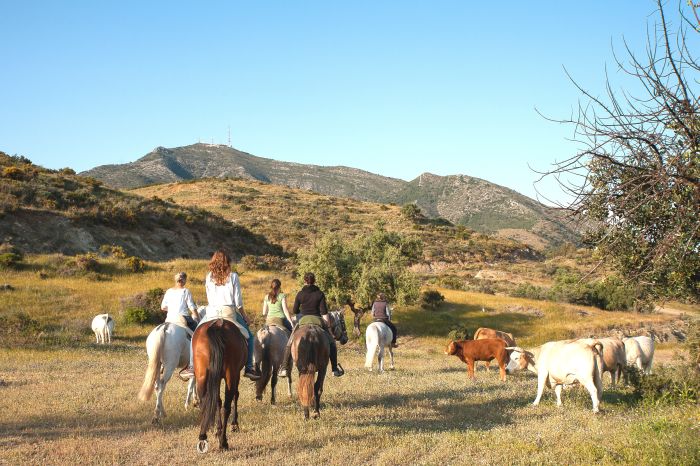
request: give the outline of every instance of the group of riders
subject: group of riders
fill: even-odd
[[[166,321],[174,322],[183,320],[193,332],[205,321],[221,318],[234,319],[237,324],[247,331],[248,356],[245,368],[244,376],[254,381],[261,377],[260,370],[253,364],[254,344],[254,336],[250,329],[249,319],[243,308],[243,298],[238,274],[232,271],[230,258],[224,250],[216,250],[209,263],[209,271],[205,280],[205,287],[208,304],[204,319],[200,317],[191,293],[186,287],[187,279],[186,273],[180,272],[175,275],[175,286],[166,291],[161,304],[161,309],[167,313]],[[296,295],[291,314],[287,306],[286,296],[281,289],[281,280],[272,279],[269,293],[264,297],[262,314],[266,317],[266,324],[285,328],[290,334],[279,373],[279,377],[287,377],[291,364],[291,347],[294,333],[299,325],[299,321],[308,316],[324,328],[330,347],[330,359],[333,375],[339,377],[345,373],[337,360],[337,348],[335,340],[329,331],[330,325],[325,294],[316,286],[314,273],[309,272],[304,275],[304,286]],[[379,293],[372,305],[372,315],[375,321],[380,321],[388,325],[393,334],[392,346],[397,346],[396,341],[397,333],[395,325],[391,321],[391,309],[383,293]],[[190,364],[180,372],[180,378],[189,379],[194,376],[193,365],[193,351],[190,347]],[[296,324],[292,326],[292,314],[300,317]]]

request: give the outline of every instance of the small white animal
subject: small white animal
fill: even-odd
[[[96,343],[100,343],[104,344],[107,343],[111,343],[111,337],[114,331],[114,319],[107,314],[98,314],[92,321],[92,329],[95,334],[96,338]]]

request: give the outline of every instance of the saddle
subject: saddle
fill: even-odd
[[[283,319],[278,317],[269,317],[266,319],[265,326],[268,327],[268,328],[272,326],[276,327],[284,331],[287,335],[288,336],[290,335],[290,331],[284,326]]]
[[[207,306],[206,317],[200,322],[207,322],[220,319],[228,321],[236,326],[244,337],[247,341],[251,336],[247,329],[236,321],[236,314],[239,312],[232,306]]]
[[[184,329],[187,333],[188,339],[192,338],[194,332],[189,328],[185,319],[181,314],[176,317],[167,317],[164,323],[169,323],[180,327]]]
[[[298,323],[298,326],[311,325],[315,325],[325,329],[325,326],[323,321],[321,317],[313,315],[308,315],[301,317],[301,318]]]

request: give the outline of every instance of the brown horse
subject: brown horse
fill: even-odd
[[[237,405],[239,396],[238,388],[240,379],[240,373],[247,359],[247,347],[245,339],[236,325],[223,319],[218,319],[201,324],[193,336],[194,368],[197,393],[201,402],[200,431],[197,449],[201,454],[208,451],[207,432],[216,420],[217,428],[216,435],[219,439],[219,449],[228,449],[226,430],[233,400],[233,409],[232,432],[239,430]],[[225,399],[222,407],[220,392],[221,379],[225,379]]]
[[[291,349],[294,361],[299,373],[299,378],[297,389],[299,400],[304,409],[304,418],[309,420],[309,413],[312,401],[314,405],[313,417],[317,419],[320,415],[320,398],[323,391],[323,387],[330,356],[330,346],[325,329],[316,325],[305,325],[300,327],[295,331]],[[348,340],[343,311],[336,311],[329,313],[331,325],[330,331],[334,338],[344,345]],[[314,384],[315,373],[318,372],[318,376]]]

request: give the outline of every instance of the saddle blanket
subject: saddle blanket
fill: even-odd
[[[206,310],[206,314],[204,318],[199,324],[213,320],[222,319],[230,322],[237,326],[244,338],[249,339],[251,336],[247,329],[236,320],[236,314],[239,312],[232,306],[207,306]]]
[[[189,328],[185,319],[183,315],[179,315],[176,317],[170,317],[166,318],[165,323],[169,323],[183,328],[187,333],[189,337],[190,338],[191,338],[194,332]]]
[[[314,315],[307,315],[302,317],[299,321],[299,326],[310,325],[315,325],[320,327],[324,327],[322,318]]]

